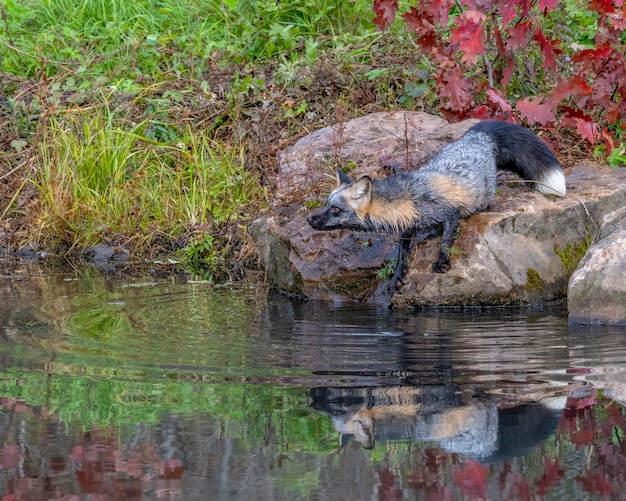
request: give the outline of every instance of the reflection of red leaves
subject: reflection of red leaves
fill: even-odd
[[[395,18],[396,13],[398,9],[398,0],[373,0],[373,9],[375,13],[375,19],[374,21],[379,30],[383,31],[391,25]]]
[[[540,98],[532,99],[528,97],[517,102],[516,108],[519,113],[521,118],[527,120],[529,124],[539,123],[544,126],[547,124],[555,121],[555,115],[553,103],[549,100],[543,100]]]
[[[512,499],[519,500],[529,500],[532,498],[529,484],[527,479],[522,476],[521,474],[516,472],[517,473],[512,473],[509,477],[509,495]]]
[[[560,479],[564,476],[564,470],[559,467],[558,459],[551,460],[547,456],[544,460],[544,475],[536,482],[537,493],[543,496],[548,493],[549,488],[557,484]]]
[[[19,465],[22,461],[22,453],[18,445],[14,444],[6,443],[2,448],[0,454],[0,467],[3,469],[8,469],[13,468]]]
[[[586,470],[582,476],[576,477],[576,481],[581,484],[584,490],[590,493],[599,494],[602,496],[609,496],[612,491],[611,483],[605,474],[598,472],[591,472],[590,470]]]
[[[570,437],[570,442],[575,445],[585,445],[590,443],[594,441],[595,436],[593,431],[589,430],[577,430],[571,432]]]
[[[403,493],[402,488],[398,484],[394,475],[387,467],[386,469],[381,470],[379,474],[380,484],[378,489],[379,499],[392,501],[397,500],[402,500]]]
[[[487,484],[488,468],[477,462],[470,460],[466,460],[459,470],[454,471],[454,483],[459,486],[462,492],[470,496],[479,497],[485,499],[487,492]]]

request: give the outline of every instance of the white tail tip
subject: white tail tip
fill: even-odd
[[[552,169],[546,173],[536,185],[538,191],[545,194],[560,196],[565,196],[566,192],[565,176],[562,170],[560,169]]]

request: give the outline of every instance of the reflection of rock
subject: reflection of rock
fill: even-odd
[[[568,299],[569,319],[570,323],[626,325],[626,206],[605,216],[596,243],[591,246],[570,279],[568,291]]]
[[[317,299],[348,301],[367,299],[378,284],[377,272],[394,261],[398,237],[379,234],[360,234],[347,231],[318,232],[310,228],[304,219],[312,202],[322,202],[334,186],[330,166],[348,167],[355,164],[354,174],[386,175],[387,166],[415,168],[445,144],[457,138],[475,122],[471,121],[450,125],[438,118],[423,113],[397,112],[374,114],[337,126],[316,131],[282,153],[280,157],[281,170],[280,191],[269,214],[254,222],[249,229],[258,244],[260,258],[271,283],[284,290]],[[436,259],[439,243],[437,238],[421,243],[413,256],[404,285],[392,300],[396,306],[505,304],[530,303],[565,297],[569,276],[576,265],[575,250],[587,245],[590,234],[604,215],[626,205],[626,169],[604,170],[587,164],[566,170],[569,197],[562,199],[549,198],[523,187],[517,178],[501,175],[495,202],[487,211],[462,221],[460,232],[453,246],[452,269],[446,274],[431,273],[431,264]]]
[[[537,445],[548,438],[557,428],[561,414],[567,400],[566,396],[551,396],[540,399],[540,403],[520,404],[498,409],[498,401],[492,396],[469,394],[469,389],[452,385],[439,385],[347,388],[315,388],[311,390],[312,408],[330,416],[335,428],[341,435],[341,444],[346,445],[352,438],[366,448],[373,448],[377,441],[398,440],[403,439],[432,442],[449,452],[459,453],[486,461],[495,461],[510,457],[526,455]]]

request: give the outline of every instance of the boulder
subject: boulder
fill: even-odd
[[[324,128],[305,137],[280,154],[279,192],[269,212],[251,224],[250,231],[258,245],[260,259],[272,284],[285,291],[313,298],[340,301],[370,301],[379,281],[389,275],[397,250],[397,235],[369,234],[346,231],[318,232],[309,227],[304,217],[320,206],[335,185],[333,168],[341,167],[355,177],[366,174],[373,177],[386,175],[393,170],[418,167],[448,143],[459,138],[475,121],[448,124],[440,118],[417,112],[375,113],[337,126]],[[403,285],[392,300],[396,307],[455,305],[499,305],[536,303],[565,297],[569,278],[587,249],[603,216],[626,205],[626,170],[603,168],[589,163],[566,169],[568,196],[564,198],[547,197],[527,188],[512,174],[501,174],[495,201],[488,210],[463,220],[452,250],[452,268],[445,274],[432,273],[431,264],[436,261],[440,238],[433,238],[418,245],[410,261]]]
[[[603,223],[596,241],[589,249],[576,270],[570,277],[568,289],[568,319],[571,324],[591,324],[626,325],[626,206],[618,210],[604,216]]]

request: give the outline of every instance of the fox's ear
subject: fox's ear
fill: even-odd
[[[372,179],[368,176],[364,176],[352,184],[346,191],[346,195],[349,200],[353,208],[357,208],[369,203],[371,199],[372,189]]]
[[[336,173],[337,185],[338,187],[342,185],[345,185],[353,183],[352,182],[351,178],[342,170],[341,169],[337,169]]]

